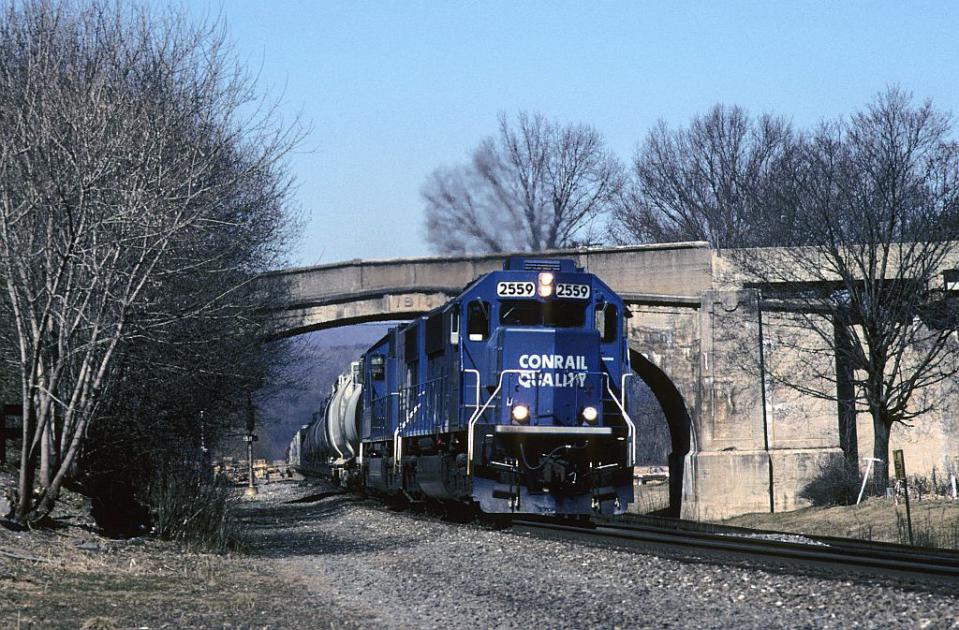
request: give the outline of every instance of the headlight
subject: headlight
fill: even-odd
[[[517,404],[512,409],[512,416],[514,420],[518,423],[524,423],[528,421],[529,415],[529,409],[526,405]]]
[[[588,423],[593,423],[597,420],[598,416],[598,412],[596,408],[592,406],[585,406],[582,411],[582,416],[584,420]]]
[[[544,272],[539,274],[538,279],[538,295],[543,298],[551,296],[553,292],[554,275],[550,272]]]

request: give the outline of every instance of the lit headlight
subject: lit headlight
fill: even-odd
[[[526,405],[519,404],[512,407],[512,416],[514,420],[518,423],[524,423],[528,421],[529,415],[529,409]]]
[[[582,416],[584,420],[588,423],[593,423],[597,420],[598,416],[598,412],[596,408],[591,406],[585,406],[582,411]]]
[[[553,292],[554,275],[550,272],[541,272],[538,277],[538,295],[545,298],[551,296]]]

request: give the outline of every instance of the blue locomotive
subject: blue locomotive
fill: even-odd
[[[289,458],[303,474],[319,474],[378,493],[404,495],[409,498],[477,504],[483,512],[576,515],[622,513],[633,499],[632,478],[637,433],[624,405],[625,380],[630,371],[624,319],[628,314],[620,297],[597,277],[577,267],[572,260],[511,257],[501,270],[480,276],[456,298],[409,323],[391,329],[340,377],[324,409],[292,439]]]

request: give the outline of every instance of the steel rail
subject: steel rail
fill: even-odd
[[[831,538],[827,539],[795,534],[764,532],[740,532],[710,533],[684,530],[671,527],[602,523],[590,528],[540,521],[516,519],[512,523],[514,531],[536,535],[549,535],[629,546],[648,544],[680,549],[725,554],[736,554],[743,557],[806,563],[851,569],[867,570],[903,574],[916,577],[947,579],[959,586],[959,553],[945,550],[934,550],[891,544]],[[789,542],[755,537],[768,535],[799,536],[808,539],[810,543]]]
[[[696,533],[715,534],[730,537],[738,537],[755,538],[763,536],[791,536],[805,538],[816,544],[848,550],[862,550],[868,553],[883,553],[887,555],[928,557],[937,556],[959,566],[959,550],[921,547],[896,543],[832,536],[816,535],[770,530],[755,529],[728,525],[669,519],[639,515],[627,514],[613,517],[601,517],[597,524],[613,527],[639,528],[648,527]]]

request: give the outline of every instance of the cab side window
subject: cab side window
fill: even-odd
[[[489,337],[490,319],[489,315],[490,311],[489,303],[478,300],[469,303],[467,311],[467,327],[468,339],[471,341],[481,341]]]
[[[381,354],[374,354],[369,358],[370,362],[370,375],[373,380],[383,380],[385,377],[385,357]]]
[[[603,343],[607,343],[615,340],[618,332],[618,309],[614,304],[606,303],[601,308],[597,308],[595,312],[595,327],[599,334]]]

